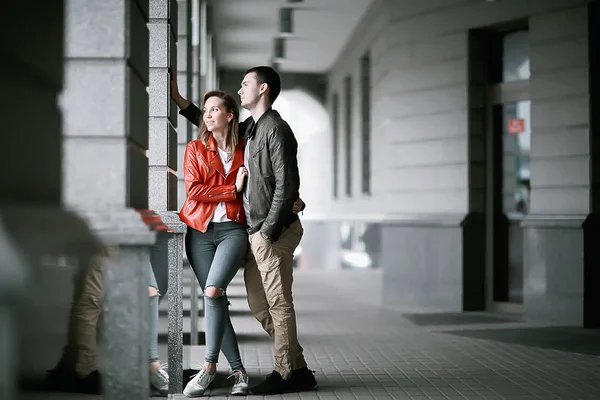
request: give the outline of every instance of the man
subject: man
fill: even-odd
[[[273,394],[306,390],[317,385],[312,371],[307,368],[302,349],[297,340],[296,318],[292,296],[293,266],[293,253],[302,238],[303,228],[298,216],[293,211],[293,203],[299,196],[300,183],[297,159],[297,142],[291,128],[271,106],[280,93],[281,85],[280,77],[275,70],[267,66],[258,66],[246,71],[239,92],[242,107],[250,111],[252,117],[246,129],[245,165],[248,170],[247,184],[244,191],[244,206],[249,227],[251,251],[248,256],[244,275],[250,308],[256,318],[274,339],[274,369],[264,382],[250,389],[251,394]]]
[[[307,368],[302,349],[297,340],[296,319],[292,296],[293,264],[293,253],[302,238],[303,229],[299,219],[293,208],[295,202],[299,197],[299,175],[297,161],[297,142],[290,127],[271,106],[280,93],[281,83],[279,75],[269,66],[253,67],[246,72],[239,93],[242,107],[248,109],[252,115],[240,125],[240,132],[245,132],[245,165],[249,174],[244,190],[244,209],[249,227],[250,250],[247,257],[244,275],[250,309],[265,330],[274,340],[274,370],[264,381],[248,390],[252,394],[266,395],[309,390],[317,385],[312,371]],[[182,110],[181,114],[196,125],[200,117],[200,109],[179,95],[175,81],[172,76],[171,87],[171,96]]]

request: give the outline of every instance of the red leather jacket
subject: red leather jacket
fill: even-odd
[[[242,192],[236,193],[235,184],[238,169],[243,165],[244,159],[243,143],[241,138],[233,155],[230,171],[226,175],[218,151],[216,142],[211,134],[206,146],[199,140],[193,140],[187,144],[184,159],[184,177],[187,193],[187,197],[179,213],[180,220],[190,227],[202,232],[206,232],[209,223],[219,202],[225,202],[227,218],[235,222],[244,223],[245,219],[243,207],[243,197]]]

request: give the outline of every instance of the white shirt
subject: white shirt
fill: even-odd
[[[225,202],[219,202],[215,210],[211,221],[217,223],[226,222],[231,220],[227,218],[226,211]],[[226,176],[229,172],[232,164],[232,160],[227,161],[228,157],[228,153],[224,151],[219,148],[217,148],[220,157],[223,165]]]

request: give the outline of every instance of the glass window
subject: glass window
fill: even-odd
[[[338,167],[339,135],[339,103],[338,94],[334,93],[332,97],[332,121],[333,151],[333,197],[337,199],[338,193]]]
[[[346,195],[351,197],[352,193],[352,118],[352,80],[349,74],[345,79],[344,83],[345,89],[345,125],[346,131],[345,150],[346,160],[345,164],[346,182]]]
[[[370,163],[371,163],[370,156],[370,132],[370,119],[371,107],[370,72],[371,68],[369,55],[368,53],[362,57],[361,62],[361,113],[362,153],[362,192],[365,194],[370,194],[370,178],[371,174]]]
[[[502,60],[503,65],[502,78],[502,82],[509,82],[521,80],[526,80],[530,78],[529,45],[529,32],[526,30],[522,30],[503,35],[502,51],[503,55]]]
[[[529,211],[530,185],[530,148],[531,144],[530,113],[531,101],[520,101],[503,104],[503,172],[503,212],[508,213],[516,212],[525,214]]]

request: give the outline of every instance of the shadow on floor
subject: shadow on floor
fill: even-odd
[[[94,382],[88,379],[75,381],[56,375],[52,375],[48,373],[27,373],[19,377],[19,388],[22,394],[37,392],[50,393],[77,394],[77,397],[88,398],[81,395],[87,395],[93,398],[100,394],[100,385],[99,376],[96,372]]]
[[[42,392],[49,394],[58,394],[59,397],[50,396],[53,398],[67,398],[86,399],[101,398],[99,392],[90,392],[66,385],[60,387],[56,385],[48,386],[46,379],[46,375],[40,374],[35,375],[29,375],[21,379],[20,386],[23,394],[28,393]],[[229,391],[233,384],[233,380],[228,379],[229,374],[222,372],[217,372],[217,376],[211,385],[211,389],[226,395]],[[184,387],[198,371],[194,369],[187,369],[183,371],[183,379]],[[265,377],[258,374],[249,373],[250,382],[257,383],[262,381]],[[164,397],[153,391],[152,390],[151,395],[157,397]]]
[[[565,327],[533,327],[528,328],[491,329],[473,330],[442,331],[442,333],[478,339],[483,339],[513,344],[582,354],[600,356],[600,329],[589,329]]]
[[[461,313],[427,313],[403,314],[403,316],[415,325],[424,326],[453,325],[465,325],[488,324],[513,323],[519,321],[517,320],[506,317],[476,313],[463,312]]]
[[[264,332],[260,332],[262,333],[237,333],[238,342],[241,344],[242,343],[251,343],[268,342],[272,342],[272,338],[266,333]]]

